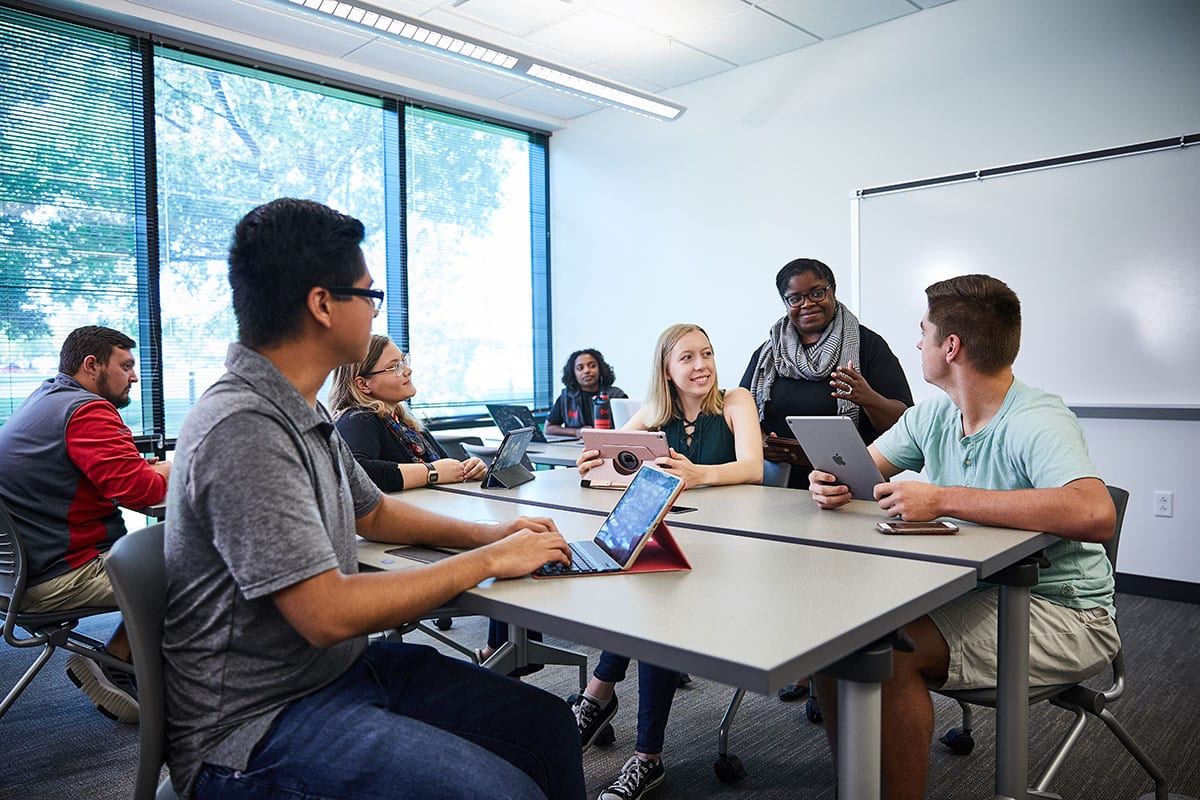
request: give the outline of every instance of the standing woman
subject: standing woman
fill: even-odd
[[[836,281],[830,267],[815,259],[795,259],[784,266],[776,275],[776,285],[786,313],[770,327],[769,338],[751,357],[740,384],[753,394],[762,428],[764,460],[790,466],[788,487],[807,489],[810,466],[801,450],[776,444],[777,439],[793,439],[794,435],[786,421],[786,416],[850,416],[866,445],[895,423],[906,408],[913,404],[910,388],[897,359],[881,336],[861,325],[852,312],[836,300]],[[787,702],[803,699],[808,693],[808,680],[802,679],[779,690],[778,697]]]
[[[381,490],[391,492],[438,483],[453,483],[482,478],[487,467],[478,457],[461,461],[449,457],[408,410],[406,402],[416,394],[408,358],[387,336],[372,335],[366,358],[361,362],[343,365],[335,370],[329,404],[336,419],[335,425],[356,459]]]
[[[594,426],[593,398],[602,390],[612,398],[627,398],[626,392],[615,386],[615,372],[597,349],[589,348],[573,352],[568,358],[562,370],[563,389],[547,416],[545,428],[545,433],[553,435],[578,436],[581,428]]]
[[[792,439],[794,435],[785,421],[787,416],[849,416],[854,422],[864,442],[868,444],[897,421],[905,409],[913,404],[911,391],[897,359],[881,336],[865,327],[836,297],[836,281],[830,267],[815,259],[795,259],[784,266],[776,275],[776,287],[787,313],[772,325],[768,339],[751,357],[740,384],[753,395],[764,436],[764,456],[767,461],[791,465],[789,487],[807,489],[807,475],[811,467],[798,449],[771,444],[774,437]]]
[[[696,325],[678,324],[668,328],[658,338],[646,402],[623,429],[665,431],[670,457],[655,459],[659,467],[683,478],[687,487],[762,482],[762,452],[758,422],[752,397],[742,387],[723,392],[719,387],[712,346],[705,331]],[[680,674],[639,660],[639,702],[636,751],[625,763],[615,781],[599,796],[599,800],[637,800],[657,788],[665,778],[662,756],[667,721]],[[631,658],[606,651],[602,653],[591,680],[574,705],[582,746],[585,751],[618,710],[614,684],[624,679]],[[581,475],[603,463],[597,450],[584,451],[577,462]]]

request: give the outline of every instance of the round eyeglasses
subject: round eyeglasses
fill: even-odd
[[[802,305],[806,299],[816,303],[822,302],[828,294],[830,288],[827,284],[825,287],[818,288],[806,293],[794,293],[784,297],[785,303],[790,307],[798,307]]]

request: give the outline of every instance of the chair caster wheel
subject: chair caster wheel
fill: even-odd
[[[954,754],[960,756],[964,756],[971,753],[975,745],[974,739],[969,731],[964,731],[958,728],[953,728],[940,737],[939,741],[943,744]]]
[[[805,715],[808,722],[815,724],[819,724],[823,723],[823,716],[819,701],[815,698],[811,698],[806,701],[805,708]]]
[[[714,763],[714,771],[718,780],[726,784],[731,784],[739,781],[746,776],[746,772],[739,758],[733,755],[727,755],[718,758]]]
[[[436,628],[441,631],[447,631],[451,629],[453,624],[453,619],[449,617],[442,618],[437,618],[435,621]]]
[[[604,726],[599,732],[594,740],[594,744],[601,747],[614,744],[616,741],[615,731],[610,722]]]

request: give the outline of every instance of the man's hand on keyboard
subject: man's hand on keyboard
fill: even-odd
[[[552,562],[570,563],[570,548],[551,520],[546,520],[550,529],[537,531],[524,528],[484,548],[493,558],[493,575],[498,578],[506,578],[528,575],[542,565]]]

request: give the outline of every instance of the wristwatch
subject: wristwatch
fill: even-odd
[[[430,485],[437,484],[439,476],[436,467],[433,463],[423,462],[428,471],[428,479],[427,483]]]

